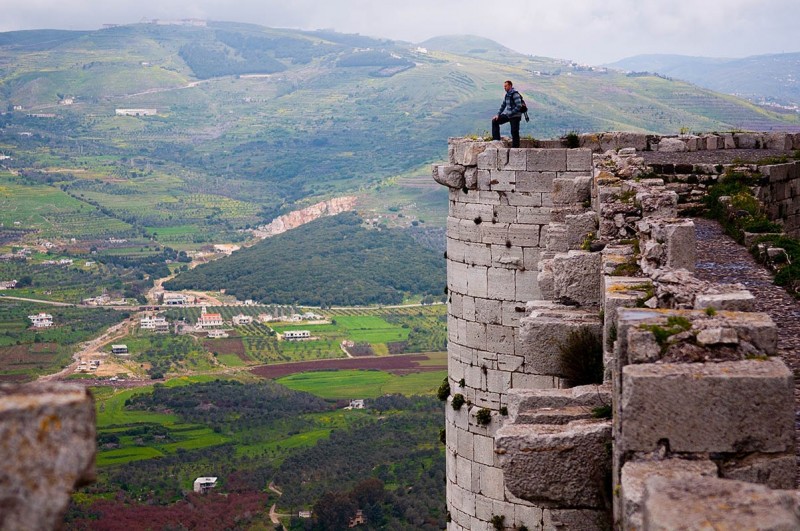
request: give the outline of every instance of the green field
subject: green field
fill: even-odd
[[[399,394],[408,395],[433,393],[441,383],[446,374],[446,370],[416,373],[400,376],[387,373],[382,371],[362,370],[350,371],[320,371],[295,374],[275,380],[293,390],[309,392],[326,399],[336,400],[340,399],[373,398],[387,394]]]

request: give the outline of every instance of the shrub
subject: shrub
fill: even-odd
[[[476,414],[476,420],[478,424],[483,425],[488,425],[491,421],[491,411],[487,408],[481,408]]]
[[[458,394],[453,395],[452,404],[453,410],[458,410],[467,402],[462,394],[458,393]]]
[[[448,377],[444,377],[442,384],[439,387],[437,391],[437,398],[443,401],[447,399],[450,394],[451,390],[449,382]]]
[[[503,531],[505,527],[505,516],[501,515],[493,515],[491,521],[493,528],[497,531]]]
[[[562,356],[562,365],[564,369],[564,377],[573,385],[602,384],[604,371],[602,340],[586,326],[568,335],[566,342],[558,346]]]

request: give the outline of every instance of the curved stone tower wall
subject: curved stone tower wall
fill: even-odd
[[[448,529],[487,529],[502,517],[505,527],[542,528],[543,510],[508,493],[495,449],[493,436],[507,418],[508,389],[544,389],[561,387],[561,379],[537,370],[518,340],[520,320],[525,314],[527,302],[543,298],[537,278],[540,260],[550,252],[549,247],[566,245],[567,233],[547,234],[550,221],[564,221],[565,216],[584,211],[583,202],[589,199],[591,176],[591,151],[587,149],[509,149],[501,142],[475,142],[463,139],[450,139],[450,164],[434,167],[435,180],[450,187],[447,232],[448,293],[448,370],[451,395],[446,409],[447,497],[451,521]],[[484,408],[492,412],[489,424],[479,423],[477,413]],[[467,402],[458,411],[452,408],[452,398],[460,393]]]

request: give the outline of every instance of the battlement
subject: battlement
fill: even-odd
[[[662,156],[658,175],[641,158],[641,152],[680,153],[729,149],[784,151],[800,148],[800,135],[773,133],[739,133],[673,137],[619,133],[579,136],[576,148],[566,148],[565,140],[529,142],[514,150],[504,141],[449,140],[449,163],[434,166],[433,178],[450,189],[447,227],[449,374],[451,393],[446,410],[447,495],[451,529],[521,528],[534,529],[656,529],[669,523],[668,500],[656,489],[680,489],[687,479],[729,483],[731,492],[758,490],[750,505],[737,499],[730,520],[764,510],[780,496],[768,490],[795,488],[794,377],[776,354],[777,328],[768,315],[752,312],[754,296],[741,285],[719,285],[695,278],[696,245],[694,223],[677,215],[699,201],[729,164],[672,162]],[[783,203],[772,210],[788,228],[799,211],[800,162],[764,167],[757,194],[769,209],[770,201]],[[723,498],[721,483],[713,483],[713,501]],[[698,514],[711,507],[694,504]]]

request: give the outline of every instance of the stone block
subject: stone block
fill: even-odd
[[[499,169],[498,162],[498,148],[488,148],[477,155],[477,166],[479,170],[495,170]]]
[[[695,299],[695,309],[702,310],[709,308],[713,308],[718,311],[752,312],[755,308],[755,298],[752,293],[746,290],[740,290],[732,292],[717,294],[698,294]]]
[[[538,225],[534,225],[515,223],[509,224],[507,234],[507,238],[512,246],[529,247],[535,247],[539,245],[539,234],[540,230]]]
[[[480,227],[480,241],[485,244],[496,245],[505,245],[508,240],[508,229],[511,224],[501,223],[492,223],[488,222],[486,223],[482,223]]]
[[[573,419],[571,414],[564,415],[565,422],[553,418],[562,410],[582,409],[590,417],[594,408],[611,405],[611,390],[609,386],[586,385],[564,389],[511,389],[508,394],[508,405],[509,421],[514,424],[556,423],[563,424],[568,422]],[[544,418],[547,422],[539,422]],[[553,413],[547,418],[548,413]]]
[[[466,188],[473,190],[478,190],[478,172],[479,170],[475,167],[466,167],[464,175]]]
[[[559,148],[554,149],[532,149],[526,150],[527,156],[527,170],[541,172],[562,172],[567,170],[567,149]]]
[[[611,464],[607,446],[611,441],[611,422],[601,420],[578,420],[565,425],[506,425],[498,430],[495,443],[504,475],[506,487],[513,495],[533,503],[552,503],[564,507],[603,507],[606,499],[606,478],[610,473]]]
[[[664,244],[666,253],[666,262],[662,265],[672,269],[685,269],[692,272],[695,270],[696,254],[696,233],[693,221],[689,220],[683,220],[665,221],[657,220],[651,223],[651,235],[653,239]]]
[[[480,494],[496,500],[500,500],[504,499],[504,494],[505,486],[502,469],[484,465],[480,465]]]
[[[607,511],[584,509],[545,509],[543,512],[542,523],[542,531],[564,531],[569,530],[592,531],[607,531],[612,528],[610,515]]]
[[[526,170],[527,164],[527,155],[525,150],[517,149],[511,149],[508,153],[508,157],[506,162],[502,169],[507,170]]]
[[[460,139],[449,144],[454,147],[453,158],[453,163],[465,166],[476,166],[478,163],[478,156],[486,150],[491,145],[487,142],[475,141],[468,139]]]
[[[465,184],[464,173],[465,170],[464,166],[453,164],[447,165],[434,165],[432,174],[435,181],[442,185],[457,189],[463,188]]]
[[[576,149],[568,149],[566,153],[567,160],[566,161],[566,171],[573,171],[590,172],[592,169],[592,150],[585,148],[580,148]]]
[[[491,173],[490,188],[493,191],[512,192],[516,186],[516,172],[512,171],[499,170],[490,172]]]
[[[772,489],[792,489],[796,487],[797,465],[797,459],[793,452],[783,454],[753,454],[742,457],[734,457],[720,462],[720,477],[764,485]]]
[[[553,180],[552,199],[554,205],[570,205],[578,203],[577,198],[577,193],[574,179],[570,178],[557,178]]]
[[[523,271],[516,271],[515,279],[516,281],[516,300],[521,301],[527,301],[541,298],[541,292],[538,283],[538,272],[534,270],[527,270]]]
[[[696,460],[667,459],[655,461],[629,461],[622,467],[620,485],[620,495],[617,499],[620,505],[619,512],[622,519],[621,530],[626,531],[637,531],[643,529],[642,514],[645,484],[650,477],[659,477],[669,479],[691,479],[701,477],[716,477],[718,472],[716,464],[709,460]]]
[[[620,437],[617,442],[622,451],[654,452],[662,441],[667,441],[671,452],[784,452],[794,447],[793,377],[782,361],[773,358],[767,361],[748,360],[735,362],[679,364],[655,364],[627,365],[622,370],[620,413]]]
[[[515,337],[514,328],[500,325],[491,324],[487,324],[486,335],[487,333],[487,346],[490,346],[493,352],[500,354],[515,354]],[[507,389],[509,385],[499,388],[494,387],[490,385],[489,389]]]
[[[639,133],[623,132],[619,132],[617,135],[618,148],[633,148],[639,151],[644,151],[648,150],[648,140],[647,135]]]
[[[504,205],[492,205],[493,211],[492,218],[494,222],[507,223],[512,223],[517,222],[517,214],[519,209],[517,207]]]
[[[549,389],[558,387],[558,380],[552,376],[548,376],[516,372],[512,374],[512,388],[517,389]]]
[[[736,143],[734,137],[732,133],[725,133],[721,135],[724,150],[725,149],[736,149]]]
[[[659,152],[666,152],[673,153],[684,152],[688,151],[687,145],[683,140],[676,138],[671,138],[667,137],[661,139],[659,143],[657,144]]]
[[[585,203],[591,201],[593,181],[593,178],[589,176],[576,176],[575,180],[576,198],[579,203]]]
[[[787,491],[773,491],[763,486],[737,481],[714,478],[668,479],[656,477],[646,480],[643,519],[644,529],[651,531],[662,531],[682,529],[708,529],[711,521],[715,529],[789,530],[800,529],[800,501],[796,495]]]
[[[765,147],[769,149],[789,151],[793,149],[793,135],[785,133],[768,133],[765,138]]]
[[[524,248],[517,246],[507,247],[504,245],[491,245],[491,264],[493,267],[513,269],[520,269],[524,268]]]
[[[488,292],[492,298],[499,300],[513,301],[517,300],[515,290],[515,271],[510,269],[500,268],[489,268],[488,273]]]
[[[35,383],[24,385],[0,385],[0,453],[3,457],[3,471],[0,475],[0,529],[57,529],[61,527],[63,515],[70,501],[71,490],[95,481],[95,455],[96,451],[95,410],[93,400],[87,389],[78,385],[50,384]]]
[[[608,132],[600,135],[600,140],[599,138],[601,152],[606,152],[610,150],[615,150],[619,147],[618,137],[618,133],[614,132]]]
[[[716,135],[711,134],[701,137],[705,142],[705,150],[715,150],[720,149],[724,147],[724,142],[722,138]]]
[[[585,328],[599,338],[601,333],[601,325],[597,311],[559,305],[553,305],[553,307],[534,309],[529,316],[520,320],[516,353],[525,358],[527,371],[542,375],[552,375],[567,378],[573,369],[566,364],[561,347],[567,344],[571,335]]]
[[[589,149],[593,152],[597,152],[601,151],[600,136],[596,134],[580,134],[579,137],[579,147]]]
[[[523,248],[523,264],[526,269],[531,270],[538,270],[538,266],[542,256],[542,250],[538,248]],[[542,229],[542,234],[544,233],[544,229]]]
[[[733,135],[736,146],[739,149],[753,149],[761,147],[758,143],[758,136],[753,133],[734,133]]]
[[[517,223],[525,224],[546,225],[551,221],[550,216],[550,208],[534,207],[516,207],[517,215]]]
[[[491,190],[492,171],[483,169],[478,169],[476,174],[477,184],[477,189],[482,191]]]
[[[556,177],[556,172],[532,171],[518,171],[516,177],[516,192],[551,192],[553,185],[553,181]]]
[[[519,186],[519,175],[523,172],[518,172],[518,176],[516,193],[511,194],[507,194],[506,199],[508,205],[518,207],[542,207],[542,193],[536,192],[529,193],[520,191]]]
[[[550,223],[544,230],[546,231],[544,237],[545,247],[548,251],[559,252],[566,252],[570,250],[569,229],[566,223]]]
[[[499,300],[491,299],[475,299],[475,321],[487,324],[502,324],[502,305]]]
[[[515,504],[514,509],[514,520],[513,524],[518,529],[524,526],[532,531],[538,529],[541,524],[543,516],[541,508]]]
[[[481,299],[477,299],[466,295],[462,297],[463,319],[471,321],[477,321],[476,300],[483,300]]]
[[[564,254],[557,254],[552,261],[554,289],[554,299],[565,297],[583,306],[600,306],[602,295],[602,288],[601,267],[602,259],[600,253],[592,253],[584,251],[571,250]]]
[[[581,248],[584,242],[588,239],[593,239],[597,236],[598,222],[597,213],[590,211],[585,213],[577,215],[566,215],[566,223],[568,231],[567,236],[569,249],[577,250]]]

